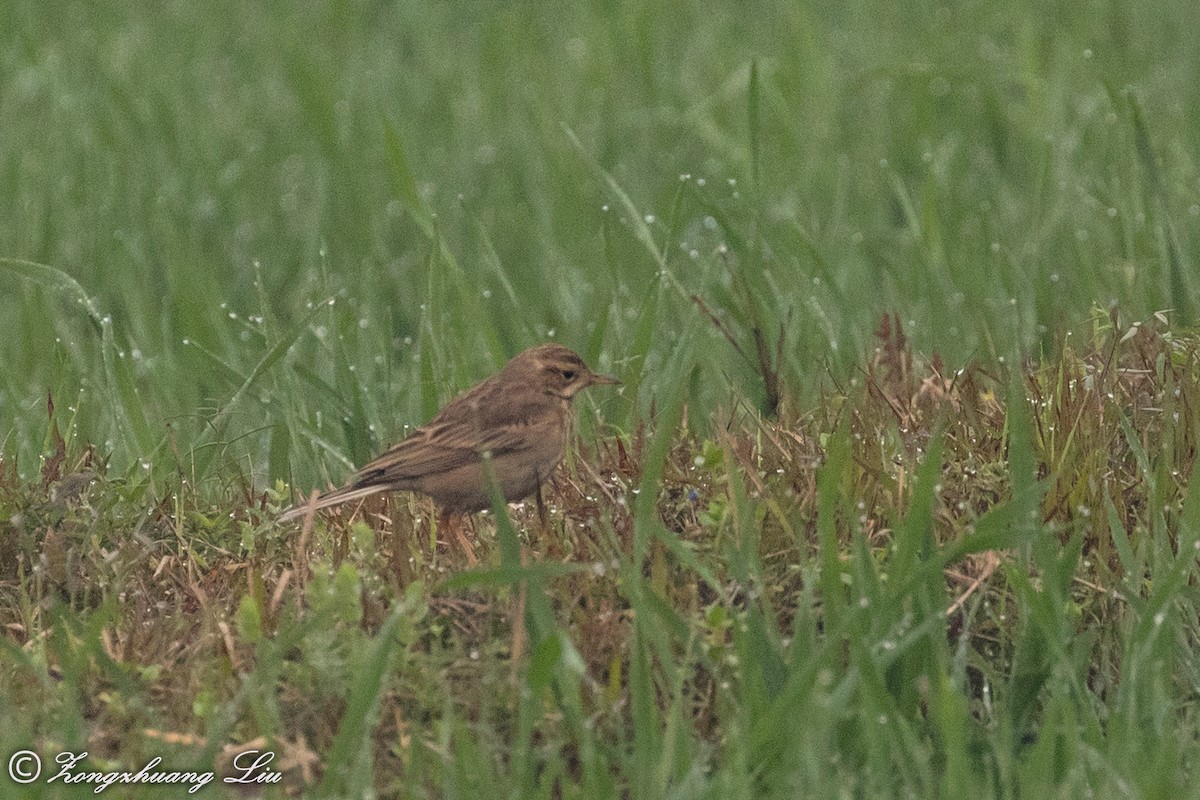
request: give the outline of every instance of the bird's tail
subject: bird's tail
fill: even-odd
[[[350,486],[334,490],[321,495],[311,502],[303,502],[295,505],[279,516],[278,521],[282,523],[297,519],[308,513],[310,509],[317,510],[362,498],[387,490],[389,486],[376,484],[367,486]]]

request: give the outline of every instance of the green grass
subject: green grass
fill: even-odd
[[[1179,33],[1199,16],[1189,2],[1135,12],[1124,4],[1046,15],[1040,6],[783,6],[753,14],[662,5],[562,10],[480,4],[435,11],[420,6],[319,3],[262,13],[234,4],[170,4],[153,17],[118,2],[94,9],[63,5],[73,24],[54,28],[56,4],[5,5],[0,147],[0,256],[46,264],[71,276],[95,305],[89,310],[58,276],[0,266],[6,358],[0,394],[6,412],[5,449],[29,476],[45,448],[41,427],[27,424],[52,391],[60,408],[74,407],[79,440],[103,444],[123,470],[148,460],[152,477],[173,473],[168,423],[182,454],[201,436],[212,446],[195,454],[198,478],[238,467],[310,483],[328,469],[342,470],[525,345],[553,335],[627,377],[627,396],[604,407],[604,418],[625,428],[691,368],[669,355],[692,347],[701,368],[688,390],[693,423],[740,395],[764,403],[756,372],[726,344],[690,299],[697,293],[746,345],[756,324],[771,344],[785,325],[781,378],[790,398],[812,401],[814,376],[858,364],[881,312],[899,309],[917,346],[957,366],[969,359],[1051,346],[1096,303],[1117,302],[1136,319],[1172,307],[1189,319],[1196,304],[1197,216],[1195,44]]]
[[[716,8],[700,3],[462,4],[311,2],[267,9],[239,3],[0,3],[0,616],[3,620],[0,751],[88,749],[100,765],[210,765],[226,745],[264,739],[291,763],[287,786],[313,795],[504,796],[1189,796],[1196,793],[1196,542],[1200,501],[1188,494],[1197,438],[1194,323],[1200,303],[1200,99],[1196,4],[805,3]],[[395,524],[330,521],[304,538],[271,522],[289,492],[336,481],[521,348],[554,337],[626,385],[581,399],[580,451],[554,489],[551,532],[524,509],[480,523],[487,563],[478,574],[430,546],[429,506],[405,495],[386,507]]]

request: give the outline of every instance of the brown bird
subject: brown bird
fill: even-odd
[[[596,384],[620,384],[616,378],[593,373],[576,353],[562,345],[550,343],[530,348],[513,357],[498,373],[456,397],[431,420],[365,466],[343,487],[323,494],[311,502],[295,506],[280,516],[281,523],[302,516],[311,509],[320,509],[387,491],[416,491],[430,496],[446,512],[476,512],[492,505],[483,460],[488,453],[498,487],[507,501],[519,500],[539,490],[561,460],[572,418],[572,398],[580,391]]]

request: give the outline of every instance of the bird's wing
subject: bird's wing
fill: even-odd
[[[480,452],[488,451],[494,457],[530,448],[535,440],[528,431],[543,414],[536,404],[478,402],[473,392],[455,399],[428,423],[366,465],[357,473],[350,486],[358,487],[381,484],[397,484],[448,471],[480,461]]]

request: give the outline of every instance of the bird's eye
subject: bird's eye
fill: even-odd
[[[569,381],[573,380],[576,376],[576,371],[568,369],[562,371],[562,374],[565,379]]]

